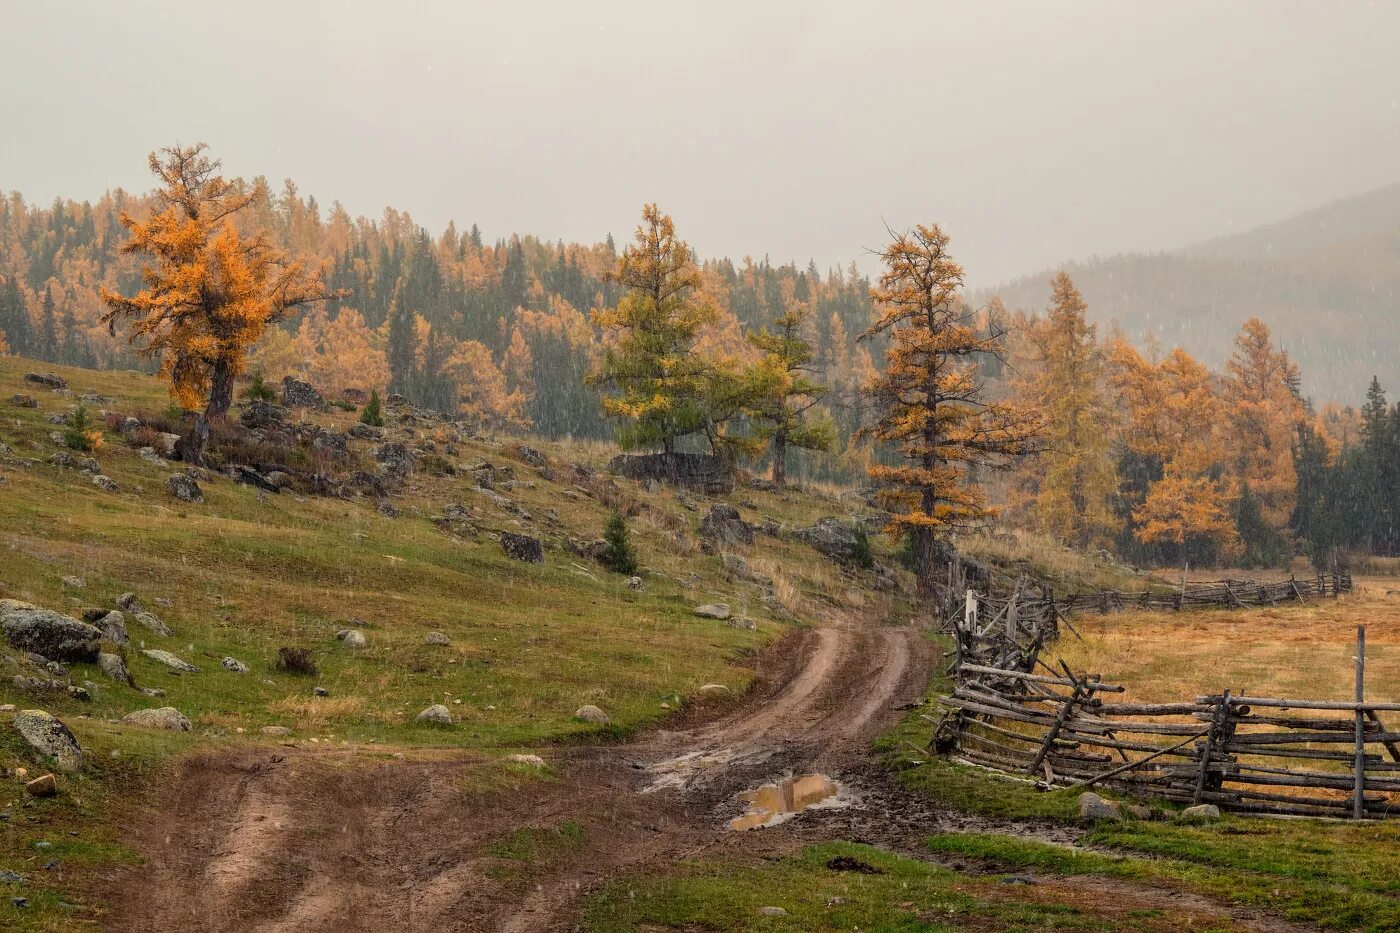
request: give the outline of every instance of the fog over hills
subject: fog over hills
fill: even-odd
[[[1064,264],[1089,303],[1092,316],[1105,326],[1116,321],[1134,342],[1153,332],[1166,348],[1178,344],[1214,366],[1226,360],[1242,321],[1257,315],[1270,326],[1279,342],[1303,365],[1306,392],[1319,402],[1357,403],[1373,373],[1393,396],[1400,392],[1400,188],[1398,184],[1321,206],[1255,229],[1162,253],[1123,254]],[[998,293],[1008,307],[1040,311],[1047,304],[1051,269],[976,293],[981,301]]]

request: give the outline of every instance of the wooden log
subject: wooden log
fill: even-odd
[[[1365,771],[1366,721],[1362,705],[1364,700],[1365,641],[1366,631],[1365,625],[1358,625],[1357,632],[1355,667],[1355,692],[1356,710],[1354,716],[1354,747],[1355,755],[1353,767],[1353,819],[1360,819],[1364,818],[1363,805],[1363,798],[1366,785]]]
[[[1203,794],[1207,789],[1207,785],[1210,761],[1214,744],[1229,713],[1229,703],[1230,691],[1226,690],[1223,695],[1222,701],[1215,711],[1205,741],[1201,754],[1199,771],[1192,798],[1195,803],[1200,803]]]
[[[1260,745],[1265,746],[1293,744],[1330,743],[1354,743],[1354,736],[1341,732],[1271,732],[1236,734],[1231,741],[1231,748],[1247,752],[1244,746]],[[1372,733],[1365,739],[1369,742],[1380,743],[1400,741],[1400,733],[1387,733]]]
[[[974,663],[963,663],[961,670],[966,671],[1044,684],[1072,687],[1076,685],[1075,681],[1061,677],[1052,677],[1002,669]],[[1124,692],[1125,688],[1121,686],[1100,683],[1092,685],[1094,690],[1099,691]]]
[[[1360,704],[1344,701],[1302,700],[1259,697],[1251,696],[1234,697],[1232,702],[1245,705],[1286,709],[1343,711],[1352,712],[1357,709],[1379,711],[1400,711],[1400,703],[1370,702]],[[1220,702],[1221,696],[1204,696],[1194,698],[1197,704],[1212,704]]]
[[[1376,712],[1372,709],[1367,709],[1364,712],[1369,721],[1380,731],[1385,731],[1384,725]],[[1383,743],[1394,762],[1400,762],[1400,746],[1392,742]]]
[[[1048,732],[1029,769],[1030,773],[1034,773],[1040,766],[1067,719],[1070,715],[1084,692],[1083,686],[1078,680],[1074,678],[1068,667],[1061,662],[1067,675],[1074,681],[1074,687],[1070,695],[1065,698]]]
[[[1144,758],[1128,762],[1121,766],[1097,776],[1077,782],[1070,786],[1089,786],[1130,770],[1136,770],[1149,762],[1178,750],[1205,734],[1201,733],[1170,747],[1162,749]]]

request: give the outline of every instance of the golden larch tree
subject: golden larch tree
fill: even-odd
[[[1012,405],[986,401],[976,369],[979,358],[1001,353],[1001,333],[977,327],[977,315],[961,301],[963,270],[947,253],[948,236],[937,226],[921,226],[900,235],[880,254],[885,269],[871,295],[877,306],[876,318],[860,339],[886,334],[889,340],[885,369],[865,387],[876,408],[875,420],[863,432],[892,447],[899,465],[872,465],[868,475],[881,486],[881,497],[895,512],[888,530],[912,537],[916,573],[924,592],[932,587],[936,540],[983,522],[993,513],[983,489],[968,478],[970,467],[1006,468],[1013,458],[1037,451],[1040,422],[1036,414]]]
[[[1224,389],[1225,415],[1230,427],[1225,437],[1232,472],[1248,486],[1259,504],[1262,517],[1274,532],[1286,530],[1296,501],[1297,483],[1292,451],[1298,426],[1306,417],[1299,391],[1300,369],[1283,349],[1274,347],[1268,327],[1255,317],[1245,323],[1228,364]]]
[[[1114,417],[1105,393],[1105,361],[1095,325],[1087,323],[1087,305],[1068,274],[1060,271],[1052,280],[1052,299],[1045,317],[1032,322],[1025,331],[1031,357],[1027,370],[1015,380],[1022,403],[1042,413],[1045,424],[1045,454],[1031,460],[1028,474],[1035,520],[1048,534],[1081,547],[1105,545],[1118,525],[1111,503],[1117,490],[1117,476],[1111,451]]]
[[[119,220],[130,236],[121,253],[150,257],[142,273],[143,288],[130,298],[104,289],[101,297],[109,309],[102,319],[113,333],[120,322],[130,325],[130,341],[145,355],[158,356],[176,400],[187,409],[205,408],[183,452],[194,459],[201,459],[207,421],[222,420],[231,404],[235,379],[244,372],[247,354],[269,326],[295,308],[341,295],[324,286],[319,270],[275,247],[266,229],[241,232],[234,219],[255,201],[254,193],[218,174],[220,163],[208,157],[205,144],[169,147],[149,156],[149,167],[161,182],[156,194],[158,210],[142,222],[123,212]]]

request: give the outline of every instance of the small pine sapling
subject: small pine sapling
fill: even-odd
[[[277,394],[274,388],[266,383],[262,371],[258,370],[254,372],[248,385],[241,394],[243,399],[247,401],[253,401],[257,400],[271,402],[276,400]]]
[[[613,571],[628,576],[636,575],[638,568],[636,551],[630,540],[629,531],[624,517],[619,511],[612,511],[605,527],[604,538],[606,545],[602,555],[602,562]]]
[[[382,427],[384,423],[381,402],[377,389],[372,387],[369,400],[360,415],[360,422],[370,427]]]
[[[70,449],[85,452],[93,451],[101,447],[103,438],[101,431],[96,428],[84,404],[79,404],[71,417],[69,426],[63,433],[64,445]]]

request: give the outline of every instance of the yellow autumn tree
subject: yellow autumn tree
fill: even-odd
[[[525,398],[520,392],[509,392],[505,375],[493,358],[489,348],[475,339],[458,342],[444,365],[444,372],[455,386],[458,411],[484,425],[501,428],[529,428],[529,422],[524,411]]]
[[[351,308],[342,308],[332,321],[323,309],[316,309],[304,317],[298,329],[296,344],[304,359],[303,372],[312,382],[327,392],[338,394],[350,388],[366,391],[387,385],[389,378],[387,357],[380,345],[381,337],[368,327],[359,311]]]
[[[1227,363],[1227,376],[1224,386],[1225,414],[1229,429],[1225,435],[1230,467],[1240,481],[1247,484],[1258,504],[1265,523],[1277,534],[1287,529],[1296,499],[1297,481],[1293,458],[1293,446],[1298,424],[1306,417],[1299,392],[1300,370],[1285,351],[1273,345],[1269,328],[1256,317],[1246,322],[1236,340],[1235,351]]]
[[[915,570],[923,591],[932,587],[936,541],[959,529],[977,526],[993,513],[984,491],[968,477],[970,467],[1005,468],[1013,458],[1037,451],[1039,420],[1033,413],[1008,404],[986,401],[976,370],[976,359],[1001,352],[1001,334],[976,327],[976,316],[960,299],[964,272],[947,252],[948,236],[937,226],[921,226],[900,235],[880,254],[885,269],[871,295],[877,306],[876,318],[860,339],[886,334],[889,341],[885,371],[875,376],[866,387],[877,414],[865,433],[892,447],[899,465],[872,465],[868,475],[881,486],[881,497],[895,513],[888,528],[892,533],[911,536]]]
[[[1031,356],[1027,370],[1015,383],[1023,404],[1042,413],[1045,423],[1045,454],[1032,460],[1027,474],[1036,522],[1051,535],[1081,547],[1105,545],[1118,525],[1111,503],[1117,488],[1117,476],[1111,452],[1113,416],[1104,392],[1105,362],[1095,326],[1086,321],[1087,306],[1068,274],[1060,271],[1052,280],[1052,301],[1046,315],[1025,329]]]
[[[1124,341],[1118,339],[1112,349],[1111,381],[1128,416],[1123,435],[1130,452],[1138,456],[1149,481],[1145,494],[1133,510],[1134,536],[1143,543],[1170,546],[1184,563],[1194,547],[1228,555],[1238,550],[1239,541],[1231,510],[1237,491],[1222,468],[1219,453],[1223,405],[1208,369],[1179,347],[1155,364],[1144,359]]]
[[[205,408],[181,453],[195,460],[202,459],[208,420],[222,420],[231,404],[235,380],[245,369],[247,352],[259,341],[267,327],[294,308],[338,296],[322,283],[319,270],[275,247],[268,232],[260,229],[244,235],[235,224],[235,217],[254,203],[254,194],[218,174],[220,163],[208,157],[203,143],[188,147],[174,146],[149,155],[149,166],[162,185],[155,194],[159,210],[142,222],[123,212],[119,220],[130,236],[120,252],[152,259],[142,271],[143,288],[132,297],[102,289],[102,297],[108,309],[102,320],[113,333],[120,322],[130,325],[130,340],[144,355],[157,356],[177,401],[188,409]]]

